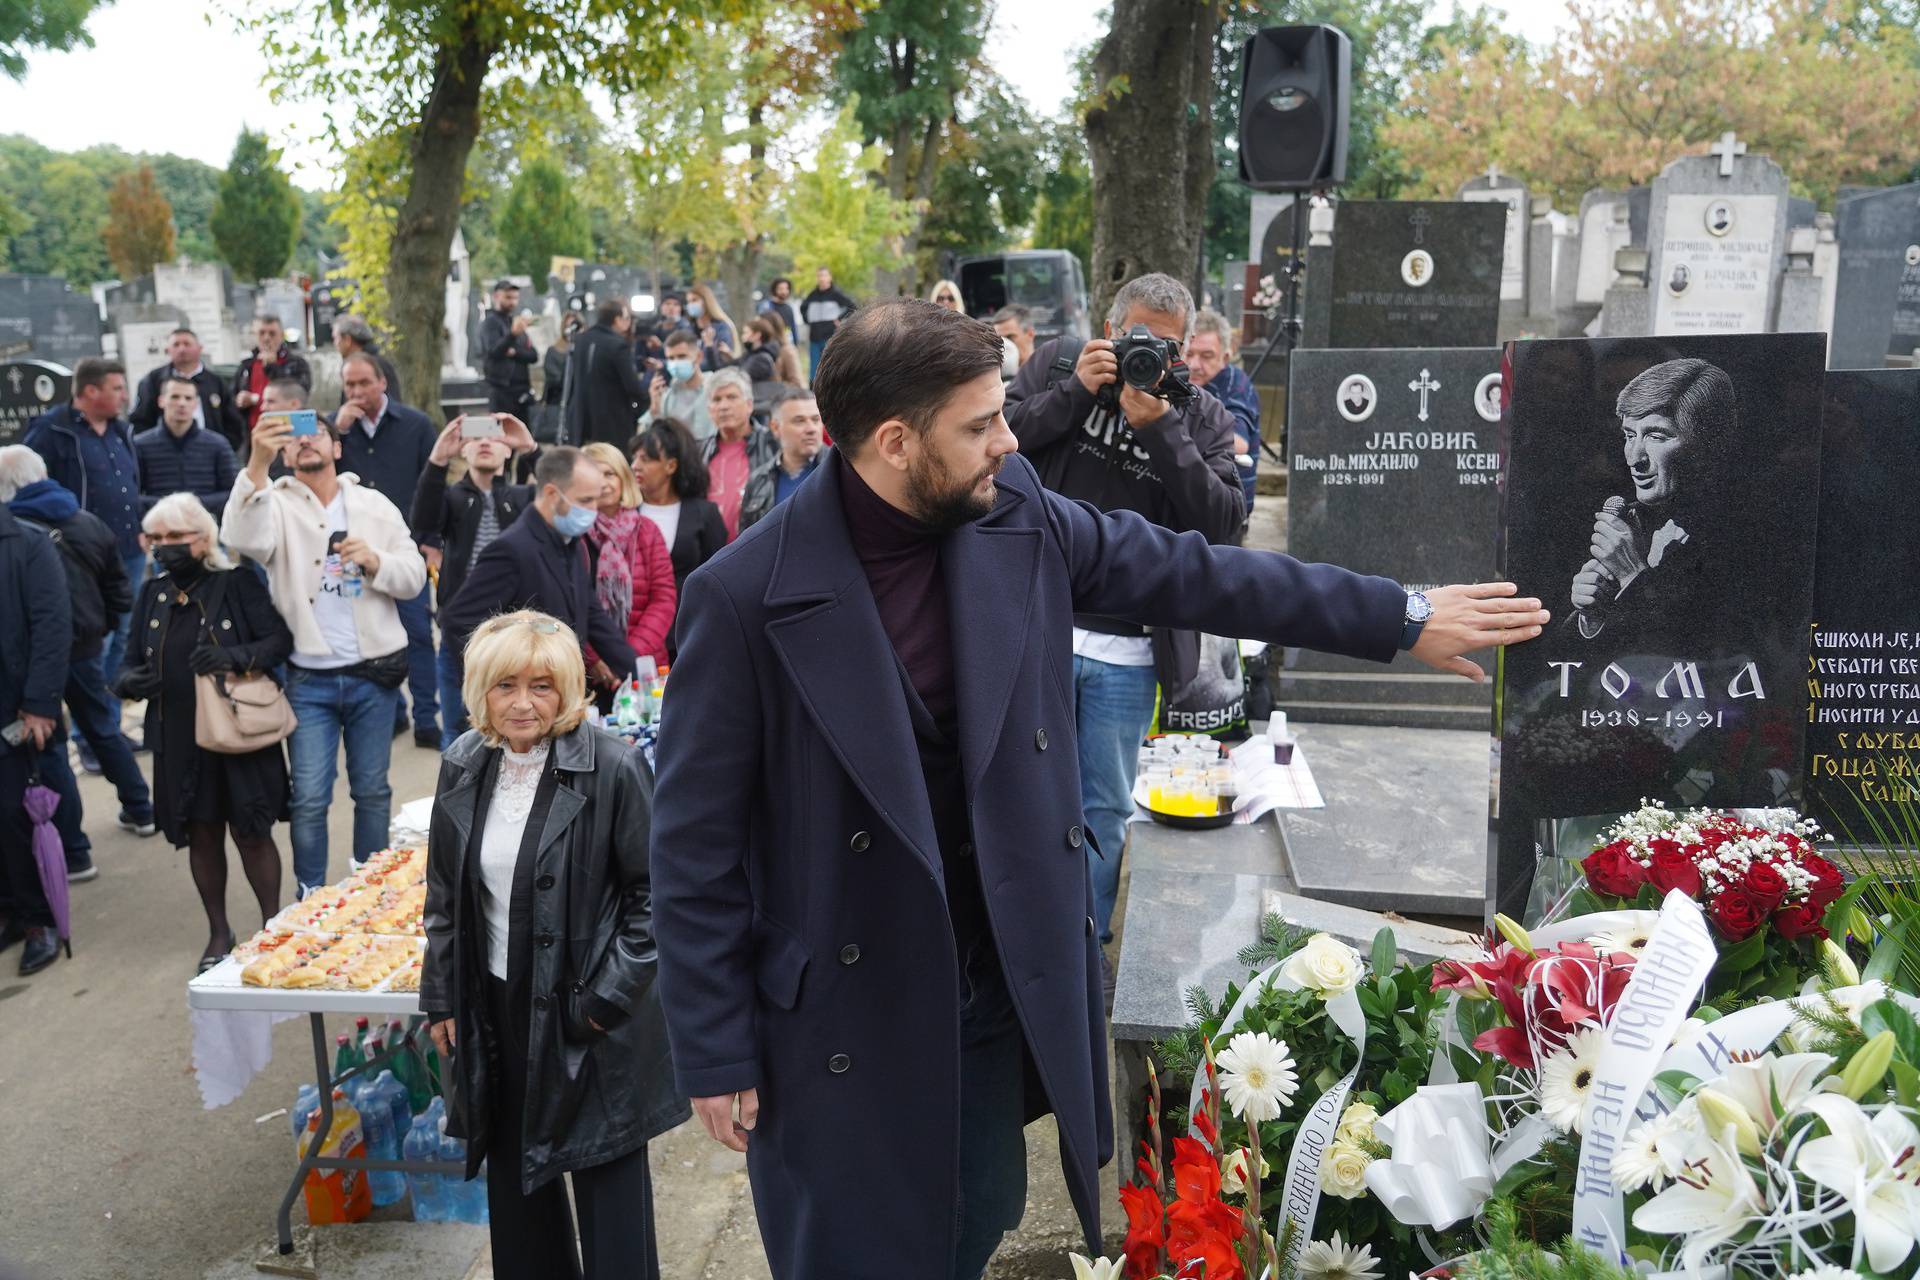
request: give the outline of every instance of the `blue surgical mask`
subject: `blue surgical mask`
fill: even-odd
[[[691,300],[686,305],[686,312],[690,317],[699,318],[704,315],[704,303],[698,300]]]
[[[556,531],[569,540],[579,537],[592,528],[598,515],[593,509],[575,504],[566,512],[555,516],[552,523]]]
[[[683,359],[671,359],[666,362],[668,375],[673,382],[684,382],[689,380],[694,376],[695,370],[694,364],[691,360]]]

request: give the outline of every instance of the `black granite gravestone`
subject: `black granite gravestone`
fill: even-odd
[[[63,367],[39,361],[15,361],[0,365],[0,446],[17,443],[23,438],[30,421],[69,399],[71,394],[71,372]]]
[[[61,277],[38,275],[0,275],[0,317],[6,318],[0,329],[0,350],[21,355],[20,341],[29,343],[24,352],[35,358],[70,367],[82,357],[101,355],[103,330],[98,307],[89,295],[72,291]]]
[[[1459,349],[1307,350],[1295,353],[1290,383],[1288,549],[1293,556],[1393,578],[1414,590],[1493,577],[1499,508],[1500,350],[1491,347]],[[1277,682],[1276,695],[1290,715],[1302,721],[1478,728],[1487,724],[1488,687],[1436,672],[1402,654],[1389,667],[1293,649]]]
[[[1512,396],[1504,422],[1508,481],[1502,519],[1503,575],[1554,611],[1545,636],[1504,652],[1495,706],[1499,756],[1491,894],[1498,910],[1521,916],[1548,819],[1627,812],[1649,798],[1680,806],[1796,803],[1805,731],[1824,340],[1818,333],[1524,342],[1511,347]]]
[[[1505,205],[1451,202],[1347,201],[1337,207],[1334,230],[1327,346],[1338,348],[1490,346],[1497,340],[1504,242],[1507,214]]]
[[[1829,831],[1871,844],[1876,821],[1885,822],[1882,806],[1920,800],[1920,574],[1920,524],[1909,517],[1920,489],[1920,369],[1832,372],[1826,378],[1810,675],[1812,717],[1806,733],[1807,799],[1810,812]]]
[[[1829,364],[1833,369],[1875,369],[1885,367],[1894,335],[1894,313],[1909,246],[1920,246],[1920,183],[1912,183],[1839,200],[1836,213],[1837,265]]]

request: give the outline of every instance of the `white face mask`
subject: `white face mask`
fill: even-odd
[[[1011,338],[1003,337],[1002,373],[1004,378],[1010,379],[1017,374],[1019,367],[1019,352]]]

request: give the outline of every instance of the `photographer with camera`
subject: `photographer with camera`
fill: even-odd
[[[1212,544],[1235,541],[1245,517],[1234,452],[1235,426],[1219,400],[1195,390],[1179,357],[1196,313],[1189,289],[1170,276],[1154,272],[1125,283],[1117,293],[1106,321],[1106,337],[1082,342],[1069,336],[1039,346],[1007,390],[1005,415],[1021,449],[1047,488],[1105,511],[1128,510],[1175,532],[1196,531]],[[1097,927],[1103,944],[1108,942],[1139,746],[1152,721],[1157,696],[1152,645],[1144,629],[1132,622],[1076,615],[1073,636],[1074,691],[1083,810],[1098,850],[1088,849]]]

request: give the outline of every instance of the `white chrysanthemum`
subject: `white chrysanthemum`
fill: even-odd
[[[1235,1116],[1252,1123],[1275,1120],[1294,1096],[1298,1080],[1294,1062],[1287,1044],[1263,1032],[1242,1032],[1233,1037],[1226,1050],[1217,1056],[1216,1063],[1220,1073],[1221,1095]]]
[[[1329,1241],[1316,1241],[1309,1244],[1300,1257],[1297,1269],[1298,1277],[1313,1277],[1319,1280],[1380,1280],[1384,1273],[1375,1269],[1376,1261],[1368,1244],[1354,1246],[1343,1243],[1341,1235],[1337,1230]]]
[[[1564,1133],[1578,1133],[1584,1104],[1589,1093],[1603,1042],[1603,1033],[1599,1028],[1587,1027],[1574,1032],[1561,1050],[1546,1056],[1539,1070],[1539,1092],[1542,1115]]]

